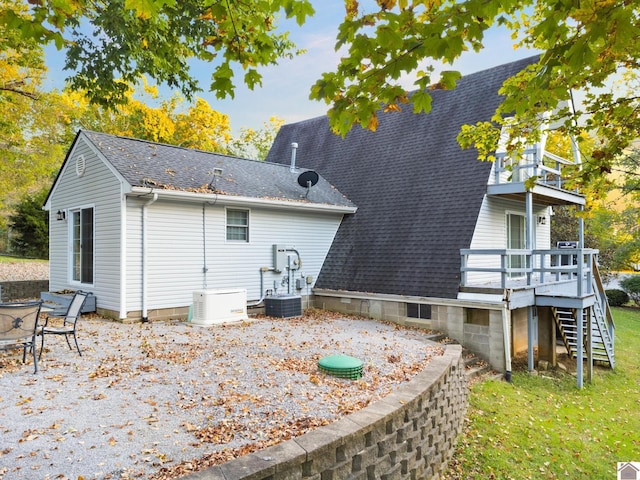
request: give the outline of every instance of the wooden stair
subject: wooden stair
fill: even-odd
[[[575,358],[577,355],[577,346],[579,341],[582,342],[584,355],[585,360],[588,346],[588,342],[589,328],[591,331],[591,339],[593,361],[608,364],[611,368],[615,367],[614,351],[612,339],[603,317],[603,312],[598,307],[594,306],[593,308],[583,310],[583,325],[582,332],[578,332],[577,310],[557,307],[553,308],[554,316],[562,340],[569,355]]]
[[[578,333],[578,309],[556,307],[552,308],[554,318],[561,338],[569,355],[574,358],[577,356],[577,348],[578,342],[582,342],[583,348],[583,358],[587,359],[587,353],[590,339],[593,361],[608,364],[611,368],[615,368],[614,345],[614,334],[615,326],[606,295],[604,286],[596,263],[593,263],[593,274],[592,287],[595,294],[595,301],[591,307],[583,309],[582,331]]]

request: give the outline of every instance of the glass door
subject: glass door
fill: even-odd
[[[94,208],[84,208],[71,212],[72,220],[71,224],[72,262],[71,272],[73,281],[85,284],[93,284],[94,256]]]
[[[507,213],[507,249],[522,250],[526,248],[525,216],[521,214]],[[507,263],[507,267],[510,269],[524,269],[526,265],[526,260],[525,255],[519,254],[512,254],[508,256]],[[509,278],[517,278],[525,276],[524,271],[516,271],[514,272],[509,272]]]

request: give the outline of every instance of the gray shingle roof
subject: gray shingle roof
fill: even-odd
[[[207,187],[210,183],[219,195],[239,196],[263,199],[290,201],[349,207],[355,206],[321,176],[317,185],[311,188],[307,197],[307,189],[300,186],[297,181],[302,169],[291,172],[288,165],[251,160],[124,137],[111,135],[86,130],[79,133],[88,139],[131,186],[150,187],[200,193],[215,193]],[[214,169],[220,169],[222,174],[214,178]]]
[[[537,56],[463,77],[454,91],[433,90],[433,110],[428,114],[413,114],[409,106],[401,112],[380,113],[378,130],[373,132],[356,127],[343,139],[330,133],[327,117],[320,117],[282,127],[267,157],[268,161],[286,163],[290,142],[298,142],[297,164],[316,170],[359,206],[357,213],[344,218],[316,284],[318,288],[366,292],[449,298],[456,298],[460,277],[460,249],[469,248],[492,164],[478,161],[474,150],[462,150],[456,141],[461,125],[490,120],[501,100],[497,92],[504,80],[536,61]]]

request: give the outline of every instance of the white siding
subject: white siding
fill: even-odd
[[[273,267],[272,244],[283,244],[299,251],[303,267],[295,274],[317,277],[342,218],[342,214],[308,213],[251,207],[249,221],[249,242],[226,242],[226,228],[225,207],[218,205],[206,205],[203,225],[203,204],[176,203],[159,200],[147,207],[147,309],[155,309],[187,306],[192,303],[193,291],[205,288],[246,288],[249,301],[260,299],[260,267]],[[142,203],[138,200],[129,200],[127,210],[127,273],[127,311],[142,309],[142,264],[140,260],[142,249]],[[279,282],[286,273],[266,272],[264,276],[264,289],[272,289],[274,280]],[[205,261],[208,272],[204,274]]]
[[[518,213],[525,215],[525,204],[521,202],[484,197],[474,232],[470,249],[506,249],[507,232],[506,217],[508,213]],[[533,209],[535,234],[534,239],[534,249],[548,249],[550,244],[550,207],[542,207],[534,205]],[[500,259],[496,256],[476,256],[469,259],[468,266],[500,268]],[[480,284],[500,280],[499,274],[487,273],[469,273],[467,279],[468,283]],[[546,216],[546,224],[538,225],[537,216]]]
[[[120,278],[120,211],[121,185],[119,180],[107,166],[80,137],[66,163],[59,177],[50,200],[50,290],[55,291],[70,289],[82,289],[91,291],[96,295],[97,307],[118,310],[119,306]],[[67,221],[56,221],[57,210],[67,210],[88,206],[94,207],[94,283],[90,285],[71,281],[70,266],[71,245],[69,228],[71,220],[67,212]],[[76,172],[76,160],[80,154],[84,156],[86,167],[83,176],[78,176]]]

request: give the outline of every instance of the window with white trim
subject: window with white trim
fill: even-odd
[[[227,241],[249,242],[249,210],[226,209],[226,237]]]

